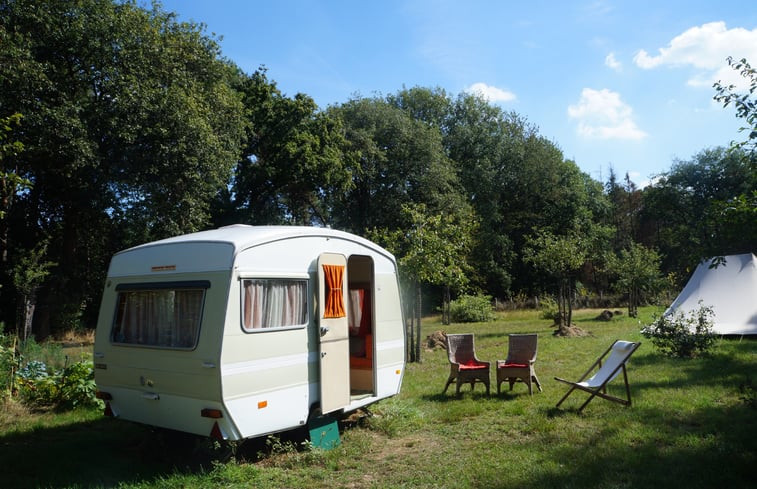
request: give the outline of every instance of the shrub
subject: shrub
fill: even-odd
[[[18,369],[20,357],[15,353],[15,348],[10,342],[6,342],[4,338],[0,334],[0,400],[4,399],[13,391],[15,383],[14,379],[16,370]]]
[[[464,295],[450,302],[450,317],[452,322],[484,322],[493,320],[495,317],[491,303],[492,299],[491,296],[487,296],[479,295],[475,296],[469,295]]]
[[[646,327],[641,330],[642,335],[651,339],[654,346],[664,354],[675,357],[684,358],[692,358],[708,352],[714,343],[716,338],[712,330],[713,311],[711,307],[703,306],[700,300],[700,306],[698,310],[690,311],[688,315],[681,312],[673,314],[665,314],[655,319],[651,325]]]
[[[93,365],[91,361],[76,362],[57,371],[49,372],[47,366],[42,361],[29,361],[18,373],[19,392],[24,402],[38,407],[51,406],[61,409],[70,409],[84,406],[101,407],[102,402],[95,397],[96,388],[94,380]]]
[[[559,318],[559,310],[558,305],[556,301],[553,297],[549,296],[545,296],[540,302],[540,308],[541,312],[540,317],[543,319],[549,319],[557,322]]]

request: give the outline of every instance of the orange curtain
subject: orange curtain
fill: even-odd
[[[343,287],[344,266],[338,265],[329,265],[323,264],[325,283],[325,299],[324,318],[338,318],[346,316],[343,300],[342,285]]]

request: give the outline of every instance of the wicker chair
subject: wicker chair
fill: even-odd
[[[506,360],[498,360],[496,365],[497,387],[497,392],[499,395],[502,382],[508,381],[511,391],[515,382],[520,381],[526,383],[528,387],[529,395],[532,395],[532,383],[535,383],[540,392],[542,388],[534,369],[534,364],[536,360],[537,348],[537,334],[510,334],[509,339],[508,354]]]
[[[484,383],[486,387],[486,392],[488,396],[490,392],[490,363],[478,360],[475,353],[473,334],[449,334],[447,337],[447,347],[448,357],[450,364],[450,374],[444,389],[443,393],[446,393],[447,389],[452,382],[456,380],[456,394],[460,395],[460,386],[465,383],[470,383],[472,391],[477,381]]]

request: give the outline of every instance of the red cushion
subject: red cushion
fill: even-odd
[[[528,368],[527,364],[507,363],[498,363],[498,368]]]
[[[476,363],[472,361],[467,362],[469,363],[459,365],[459,370],[473,370],[486,369],[487,365],[486,364],[482,364]]]

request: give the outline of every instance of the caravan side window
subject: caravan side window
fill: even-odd
[[[205,281],[195,282],[174,282],[143,284],[121,284],[116,287],[118,293],[116,313],[111,334],[111,341],[115,343],[163,348],[194,349],[198,338],[206,289],[210,287],[210,283]]]
[[[274,328],[294,327],[306,325],[307,321],[307,281],[296,279],[242,279],[242,326],[245,331],[252,332],[267,330]]]

